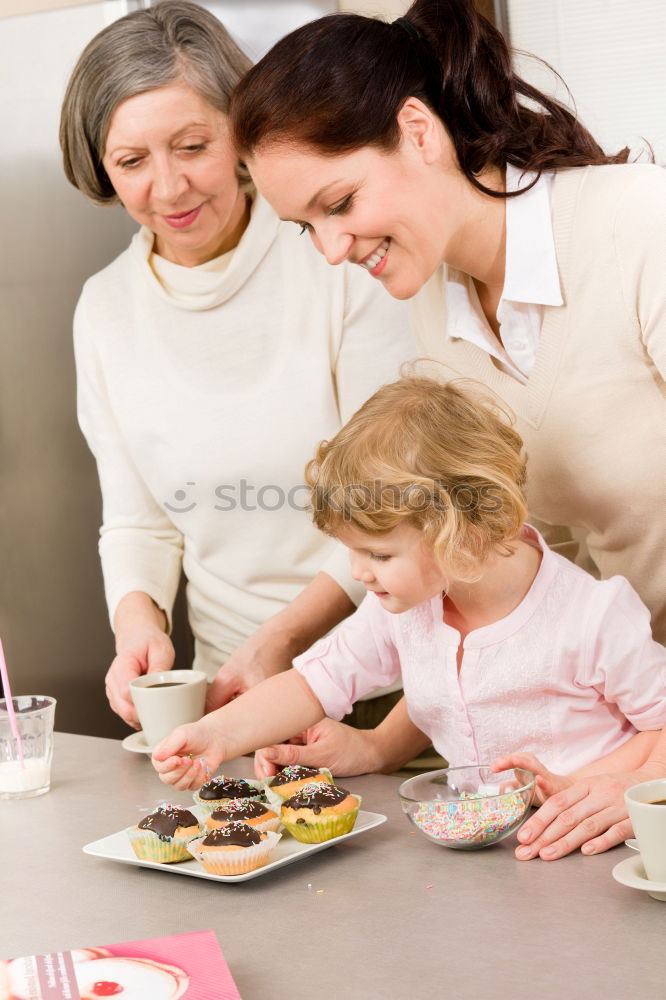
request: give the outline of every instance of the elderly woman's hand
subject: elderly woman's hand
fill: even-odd
[[[633,835],[623,795],[626,788],[650,778],[641,776],[641,771],[618,775],[596,775],[580,779],[565,790],[550,797],[518,832],[517,836],[522,845],[516,849],[516,856],[520,861],[538,857],[548,861],[558,859],[579,848],[584,855],[601,853]]]
[[[537,857],[547,861],[556,860],[578,849],[585,855],[602,853],[633,835],[632,828],[624,798],[624,791],[633,785],[656,778],[663,778],[666,769],[662,759],[648,760],[638,766],[615,772],[574,776],[559,776],[547,771],[534,755],[517,753],[497,760],[493,765],[495,770],[511,766],[525,767],[537,774],[537,786],[547,798],[541,806],[518,831],[517,838],[522,844],[515,850],[518,860],[530,860]],[[639,734],[638,747],[645,747],[653,743],[657,733]]]
[[[119,603],[114,618],[114,629],[116,637],[116,655],[106,675],[105,681],[107,698],[114,712],[135,729],[141,728],[129,690],[130,681],[143,674],[171,670],[175,659],[175,651],[172,643],[165,631],[167,618],[146,593],[133,592],[124,596]]]
[[[273,675],[291,668],[293,652],[287,642],[281,642],[279,636],[270,633],[269,629],[262,627],[241,645],[220,669],[208,689],[206,700],[206,713],[212,712],[267,678]]]
[[[518,860],[530,860],[538,857],[546,861],[556,860],[580,848],[583,854],[600,853],[621,842],[632,833],[623,797],[624,789],[641,780],[634,772],[620,776],[596,775],[577,779],[552,773],[531,753],[514,753],[498,759],[490,766],[496,771],[514,767],[524,767],[536,774],[536,801],[542,805],[517,832],[517,839],[522,843],[514,851]]]
[[[337,777],[341,777],[367,773],[378,770],[381,765],[377,750],[375,730],[357,730],[345,724],[326,718],[309,728],[303,735],[301,745],[290,742],[267,747],[256,751],[254,763],[255,775],[260,778],[272,777],[281,767],[297,764],[313,767],[326,767]]]
[[[139,729],[140,725],[129,690],[129,682],[142,674],[171,670],[176,656],[173,645],[167,634],[158,630],[148,629],[127,639],[112,662],[105,678],[106,694],[112,709],[132,727]]]

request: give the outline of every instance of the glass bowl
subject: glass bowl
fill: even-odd
[[[454,849],[471,850],[489,846],[514,833],[526,819],[535,791],[535,774],[521,767],[492,773],[488,765],[474,765],[441,769],[414,776],[401,783],[399,790],[403,810],[413,825],[431,841]]]

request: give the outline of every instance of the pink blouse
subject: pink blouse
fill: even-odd
[[[294,660],[294,667],[304,676],[329,716],[338,720],[348,713],[355,701],[376,687],[391,684],[401,674],[410,717],[451,765],[486,763],[508,752],[531,751],[549,768],[567,774],[617,749],[637,731],[660,729],[666,722],[666,649],[651,639],[649,612],[623,576],[599,581],[549,549],[537,531],[526,524],[523,537],[544,551],[538,574],[522,603],[503,619],[466,635],[460,672],[456,660],[461,635],[443,619],[442,595],[396,616],[384,610],[375,594],[367,594],[357,611],[332,633]]]

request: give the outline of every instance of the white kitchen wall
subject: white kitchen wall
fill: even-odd
[[[507,0],[510,41],[514,47],[541,57],[559,72],[571,91],[580,117],[607,152],[615,152],[627,145],[638,153],[645,137],[652,143],[658,162],[666,163],[666,0],[512,0]],[[565,90],[541,64],[517,55],[516,62],[519,73],[536,86],[568,102]]]
[[[15,688],[26,693],[49,693],[59,698],[59,728],[92,732],[94,719],[105,715],[102,678],[112,650],[96,557],[99,500],[94,465],[76,425],[74,371],[71,342],[72,311],[85,278],[113,258],[127,242],[134,228],[121,208],[101,209],[88,204],[67,182],[61,170],[58,140],[59,107],[67,78],[83,46],[106,23],[110,5],[101,3],[0,19],[0,373],[0,628]]]
[[[336,0],[271,0],[198,0],[222,21],[238,43],[253,61],[257,61],[283,36],[303,24],[322,16],[336,12]]]

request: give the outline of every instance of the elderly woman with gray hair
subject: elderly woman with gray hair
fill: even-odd
[[[232,90],[250,64],[218,20],[193,2],[165,0],[154,8],[131,13],[102,30],[87,46],[72,74],[63,103],[60,135],[67,178],[95,204],[121,203],[141,228],[118,258],[86,282],[74,317],[80,424],[97,462],[103,500],[100,554],[117,654],[105,678],[110,706],[131,725],[138,724],[127,688],[132,676],[171,668],[175,652],[169,636],[172,608],[182,569],[186,575],[189,617],[195,640],[195,664],[213,680],[207,707],[215,707],[277,670],[351,612],[361,595],[351,578],[347,558],[310,524],[301,487],[303,467],[317,441],[331,437],[376,387],[393,378],[412,350],[404,309],[348,263],[332,272],[292,225],[282,223],[252,189],[232,145],[226,116]]]

